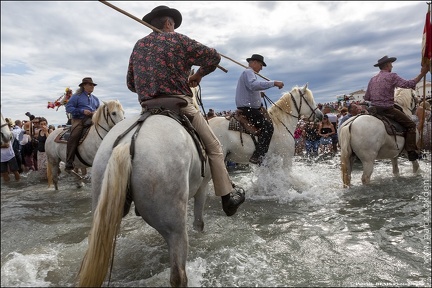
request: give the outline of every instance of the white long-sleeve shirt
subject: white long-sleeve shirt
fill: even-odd
[[[250,68],[246,68],[242,73],[238,81],[236,92],[236,97],[235,99],[237,107],[248,107],[258,109],[261,107],[261,91],[268,89],[275,86],[273,81],[258,81],[256,73]]]

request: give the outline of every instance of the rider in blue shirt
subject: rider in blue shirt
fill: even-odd
[[[66,105],[66,112],[72,114],[72,124],[70,136],[67,145],[67,154],[65,170],[68,171],[73,170],[74,166],[73,163],[75,155],[84,127],[90,122],[93,115],[100,105],[99,99],[95,96],[92,93],[96,85],[90,77],[84,77],[79,87],[80,87],[72,97],[71,97]]]

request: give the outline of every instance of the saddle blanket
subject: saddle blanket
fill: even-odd
[[[68,138],[69,140],[71,129],[71,127],[65,127],[62,132],[60,132],[57,136],[54,141],[58,143],[65,143],[66,145]],[[84,128],[83,132],[78,145],[82,144],[88,134],[91,127],[92,126],[89,126]]]

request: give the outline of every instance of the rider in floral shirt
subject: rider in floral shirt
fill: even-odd
[[[184,35],[173,31],[181,25],[182,17],[179,11],[165,6],[158,6],[142,19],[161,31],[159,32],[154,31],[136,43],[130,58],[127,76],[127,85],[130,91],[137,93],[139,102],[144,102],[157,96],[174,95],[187,101],[188,105],[180,110],[188,117],[204,144],[210,167],[215,193],[222,198],[222,207],[227,216],[235,215],[238,207],[245,201],[245,194],[243,189],[232,184],[225,164],[223,151],[219,141],[212,131],[202,114],[193,104],[191,87],[196,87],[204,76],[215,70],[221,58],[215,49],[207,47]],[[189,75],[193,65],[200,66],[195,74]]]

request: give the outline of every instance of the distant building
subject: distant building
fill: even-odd
[[[426,92],[425,94],[426,98],[430,98],[431,96],[431,82],[427,81],[426,84],[426,89],[424,90],[423,87],[423,80],[421,80],[416,86],[416,93],[418,97],[423,98],[423,92],[425,91]]]
[[[351,93],[350,95],[352,99],[352,100],[357,101],[362,101],[364,100],[364,96],[366,92],[366,91],[362,89]]]

